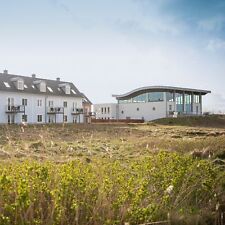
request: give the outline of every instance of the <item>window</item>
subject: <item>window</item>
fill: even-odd
[[[47,87],[49,91],[53,93],[53,92],[52,88],[48,86],[49,87]]]
[[[121,114],[124,114],[124,111],[121,111]]]
[[[151,109],[154,111],[157,109],[154,107]]]
[[[64,114],[64,122],[67,122],[67,118],[68,119],[66,114],[65,116]]]
[[[42,99],[38,99],[37,102],[37,106],[40,107],[42,106]]]
[[[77,93],[72,89],[71,90],[73,94],[75,94]]]
[[[23,106],[27,106],[27,99],[22,99],[22,104]]]
[[[164,101],[164,93],[162,92],[151,92],[153,93],[148,93],[148,102],[153,102]]]
[[[139,108],[137,108],[137,111],[139,111]]]
[[[110,107],[108,107],[108,115],[110,112]]]
[[[40,85],[40,92],[46,92],[46,83],[45,82],[41,82]],[[52,90],[51,92],[53,92]]]
[[[133,98],[132,101],[135,102],[146,102],[146,93],[144,94],[142,94]]]
[[[104,108],[101,108],[101,112],[103,115],[104,109]]]
[[[66,108],[67,108],[67,101],[64,101],[63,103],[63,107]]]
[[[53,107],[53,101],[49,101],[49,105],[48,103],[49,107]]]
[[[106,111],[107,111],[105,106],[104,110],[106,115]]]
[[[172,102],[174,101],[174,93],[172,92],[168,92],[167,91],[166,96],[167,101]]]
[[[24,90],[24,84],[23,80],[18,80],[17,82],[17,86],[18,90]]]
[[[11,87],[8,82],[3,82],[6,87],[9,88]]]
[[[172,111],[172,105],[169,105],[169,111]]]
[[[194,103],[200,103],[200,96],[198,95],[194,95]]]
[[[71,86],[67,85],[65,87],[65,94],[70,94],[70,87]]]
[[[37,115],[37,122],[42,122],[42,115]]]
[[[22,122],[27,122],[27,116],[28,115],[24,114],[22,116]]]

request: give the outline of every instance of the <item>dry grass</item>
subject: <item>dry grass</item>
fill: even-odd
[[[29,158],[39,160],[50,160],[60,162],[81,158],[85,159],[88,158],[92,159],[97,157],[117,159],[121,160],[147,156],[161,150],[164,150],[172,152],[176,151],[181,153],[188,154],[193,151],[201,151],[207,148],[213,153],[213,158],[219,157],[224,158],[225,144],[225,129],[220,128],[191,127],[162,125],[152,124],[143,124],[113,125],[99,124],[75,125],[68,124],[64,125],[32,125],[28,126],[23,129],[19,126],[0,126],[0,159],[7,160],[23,160]]]

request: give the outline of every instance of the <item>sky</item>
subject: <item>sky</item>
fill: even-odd
[[[72,82],[95,103],[116,102],[111,94],[122,94],[142,86],[161,85],[176,86],[211,90],[212,94],[204,96],[204,111],[225,112],[225,0],[0,0],[0,70],[8,69],[9,73],[29,76],[34,72],[38,77],[53,79],[59,76],[63,80]]]

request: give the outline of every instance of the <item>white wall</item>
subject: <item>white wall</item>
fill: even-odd
[[[128,118],[133,119],[143,119],[146,121],[148,121],[160,118],[166,117],[166,102],[164,101],[160,102],[156,102],[138,103],[120,103],[119,106],[119,119],[124,119]]]
[[[67,100],[67,108],[64,108],[64,115],[67,115],[68,119],[67,123],[72,123],[73,121],[73,117],[75,117],[71,114],[73,106],[73,103],[75,103],[77,108],[83,108],[82,103],[82,98],[78,98],[62,96],[47,96],[43,94],[32,94],[13,92],[4,92],[0,91],[0,123],[7,123],[8,121],[8,113],[7,115],[6,110],[8,103],[8,98],[14,98],[14,105],[22,105],[22,98],[27,99],[27,104],[26,108],[25,108],[28,121],[28,123],[37,123],[37,115],[42,115],[42,117],[43,123],[47,122],[48,124],[48,116],[47,112],[48,104],[49,101],[53,101],[54,105],[52,106],[57,107],[63,107],[63,102]],[[15,115],[15,123],[21,123],[22,119],[22,114],[24,113],[18,113],[16,114]],[[63,122],[63,115],[57,115],[56,123],[57,122]],[[42,106],[38,106],[37,102],[38,102],[39,99],[42,100]],[[80,122],[83,122],[83,115],[81,115],[80,120]],[[55,119],[55,114],[54,117]]]
[[[106,104],[96,104],[93,106],[94,110],[94,111],[96,114],[96,119],[117,119],[116,115],[116,111],[117,105],[116,103],[110,103]],[[102,107],[103,109],[103,114],[102,111]],[[108,110],[109,107],[109,112]],[[106,108],[106,113],[105,111]]]

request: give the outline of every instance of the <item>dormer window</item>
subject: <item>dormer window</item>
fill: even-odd
[[[32,83],[34,83],[37,88],[38,88],[40,92],[46,92],[46,85],[45,81],[41,80],[36,80]]]
[[[46,83],[45,82],[41,82],[40,85],[40,92],[46,92]]]
[[[66,83],[61,83],[63,84],[59,84],[59,87],[63,90],[65,94],[69,94],[67,95],[71,94],[71,89],[70,85]]]
[[[67,85],[65,87],[65,94],[70,94],[70,87],[71,86]]]
[[[20,90],[24,90],[24,81],[22,80],[17,80],[17,89]]]

